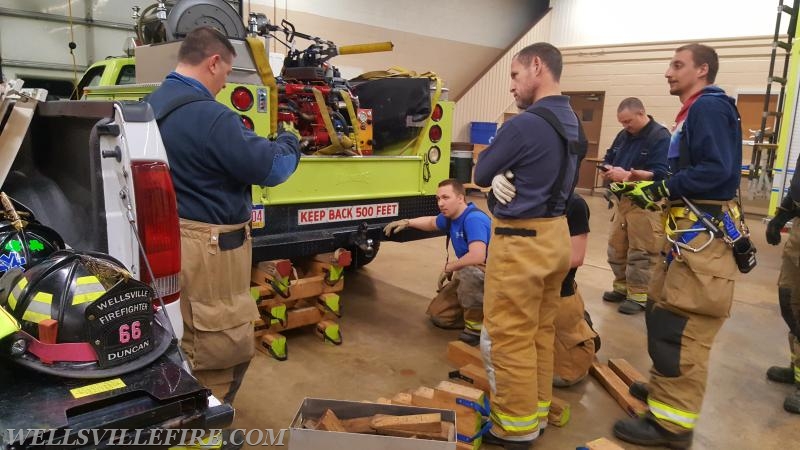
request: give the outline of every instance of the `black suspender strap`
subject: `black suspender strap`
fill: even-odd
[[[561,194],[568,166],[572,155],[577,156],[576,170],[570,192],[572,191],[577,184],[580,163],[586,154],[588,144],[580,119],[576,116],[578,123],[578,141],[570,140],[562,124],[552,111],[544,107],[537,107],[527,111],[544,119],[557,133],[561,138],[564,144],[564,154],[558,175],[551,189],[550,196],[547,206],[547,216],[551,216],[556,207],[562,202],[566,203],[566,198],[561,199]]]

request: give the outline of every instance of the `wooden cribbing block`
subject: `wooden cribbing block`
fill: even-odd
[[[306,307],[294,309],[287,312],[287,323],[285,327],[280,324],[274,324],[270,326],[270,330],[275,331],[280,331],[288,329],[292,329],[304,326],[315,324],[321,321],[323,317],[323,313],[317,306],[312,306],[310,307]]]
[[[480,351],[477,347],[473,347],[461,341],[452,341],[448,343],[447,354],[448,362],[455,367],[459,368],[471,364],[480,367],[484,366]]]
[[[370,426],[373,416],[368,416],[366,417],[362,417],[350,419],[346,419],[340,420],[342,424],[347,431],[351,433],[372,434],[376,434],[376,430]]]
[[[397,405],[412,406],[412,394],[407,393],[399,393],[394,396],[390,401],[391,404]]]
[[[485,369],[481,364],[480,366],[473,364],[467,364],[459,369],[458,371],[461,376],[467,378],[471,381],[461,378],[454,379],[453,381],[457,383],[474,387],[488,393],[490,392],[490,387],[487,374]]]
[[[421,387],[412,392],[412,402],[413,406],[417,406],[431,408],[453,410],[456,415],[456,425],[458,433],[468,436],[472,436],[480,429],[481,423],[481,417],[479,413],[469,407],[456,404],[454,395],[443,391],[439,392],[435,389],[427,387]],[[478,450],[478,442],[471,444],[461,442],[457,442],[457,449],[470,450]]]
[[[604,387],[612,396],[628,415],[635,417],[644,414],[647,410],[645,403],[631,396],[628,390],[628,387],[617,374],[609,368],[606,364],[595,361],[590,368],[590,372]]]
[[[608,359],[608,367],[620,377],[625,384],[629,386],[635,382],[640,382],[644,383],[648,381],[644,376],[629,363],[625,360],[620,358]]]
[[[435,433],[441,433],[442,429],[442,418],[440,413],[429,413],[425,414],[419,414],[398,416],[377,414],[371,419],[370,426],[380,432],[386,430]]]
[[[333,411],[329,409],[327,409],[318,422],[317,428],[318,430],[340,432],[345,432],[347,431],[341,422]]]
[[[587,443],[586,446],[591,450],[624,450],[624,448],[605,438],[600,438]]]
[[[455,429],[453,424],[448,422],[440,422],[440,430],[435,432],[419,431],[413,431],[394,429],[385,429],[377,430],[377,434],[400,437],[437,440],[444,441],[453,440],[455,436]]]

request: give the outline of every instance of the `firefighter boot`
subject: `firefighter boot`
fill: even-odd
[[[792,394],[786,397],[784,403],[784,409],[788,412],[796,414],[800,414],[800,387]]]
[[[646,403],[649,395],[649,390],[645,382],[638,382],[636,381],[631,384],[629,388],[629,392],[633,397]]]
[[[615,290],[611,291],[607,291],[603,293],[602,298],[605,301],[613,303],[618,303],[623,302],[626,298],[626,294]]]
[[[775,382],[787,384],[794,384],[795,380],[794,367],[790,365],[789,367],[773,366],[768,369],[766,373],[768,379]]]
[[[636,314],[642,312],[646,309],[647,297],[647,293],[628,293],[627,298],[619,305],[618,312],[624,314],[631,315]]]
[[[624,441],[643,446],[661,446],[676,449],[686,449],[691,446],[693,437],[693,432],[689,431],[685,433],[673,433],[660,426],[652,415],[648,413],[644,417],[620,420],[615,423],[613,430],[616,437]]]
[[[473,347],[477,347],[480,343],[480,332],[476,332],[468,328],[466,328],[459,334],[458,339],[461,341]]]
[[[490,431],[485,434],[482,439],[482,444],[485,444],[499,446],[507,450],[527,450],[531,449],[534,440],[518,441],[513,441],[501,438],[496,436]]]

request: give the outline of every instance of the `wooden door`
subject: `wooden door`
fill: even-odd
[[[563,92],[570,97],[570,104],[580,119],[588,142],[588,148],[586,157],[580,167],[578,184],[578,188],[592,189],[595,183],[596,167],[596,162],[588,160],[598,158],[599,150],[599,143],[603,112],[604,100],[605,92]]]

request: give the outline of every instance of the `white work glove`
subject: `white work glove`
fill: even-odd
[[[498,202],[504,205],[508,204],[516,195],[516,190],[514,185],[511,180],[515,177],[509,169],[503,174],[499,174],[494,177],[491,184],[492,190],[493,193]]]
[[[445,271],[441,272],[438,278],[437,287],[437,292],[441,291],[445,285],[451,281],[453,273],[451,272],[450,272]]]
[[[400,220],[393,221],[386,225],[383,230],[384,234],[388,237],[401,231],[405,229],[409,226],[409,219],[402,219]]]

